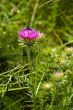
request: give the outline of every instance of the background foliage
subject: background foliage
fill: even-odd
[[[29,0],[31,1],[23,0],[19,0],[21,1],[15,0],[1,0],[0,5],[0,109],[3,110],[24,110],[28,109],[37,110],[73,110],[73,46],[73,0],[49,0],[51,1],[43,0],[44,1],[38,0]],[[25,62],[24,66],[23,63],[23,57],[22,59],[23,54],[23,50],[18,40],[18,36],[17,34],[19,30],[23,27],[28,27],[26,26],[30,26],[37,29],[46,34],[44,38],[43,37],[40,41],[36,41],[34,45],[31,49],[31,58],[33,62],[33,68],[34,68],[32,77],[29,73],[30,71],[29,64]],[[36,1],[38,6],[36,10],[35,15],[33,15],[34,9],[36,5]],[[25,60],[27,59],[26,52],[24,49],[25,53]],[[58,74],[54,75],[56,73],[60,73]],[[62,73],[63,75],[60,74]]]

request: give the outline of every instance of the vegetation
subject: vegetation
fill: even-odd
[[[5,0],[1,0],[0,5],[0,110],[53,110],[73,110],[73,0],[42,0],[44,1],[38,0],[11,0],[13,1]],[[36,29],[44,33],[44,37],[41,38],[32,42],[28,42],[28,48],[23,44],[27,42],[25,40],[21,40],[18,38],[18,34],[19,30],[24,27],[31,27]]]

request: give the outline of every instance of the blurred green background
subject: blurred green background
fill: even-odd
[[[38,60],[37,66],[37,70],[35,71],[45,71],[44,64],[44,63],[41,64],[44,66],[41,66],[40,62],[40,58],[42,62],[45,61],[45,65],[47,69],[49,67],[47,66],[49,62],[49,65],[51,73],[54,71],[60,69],[58,70],[62,70],[65,72],[66,69],[73,71],[72,67],[73,63],[73,62],[71,62],[73,59],[73,55],[71,58],[72,59],[67,59],[68,56],[69,58],[72,53],[70,55],[69,52],[67,57],[66,55],[63,51],[63,55],[62,57],[61,52],[63,50],[58,50],[57,53],[53,49],[53,52],[51,49],[61,46],[65,44],[68,44],[67,47],[72,47],[73,45],[73,0],[30,0],[0,0],[0,73],[2,73],[9,70],[14,68],[19,65],[22,64],[22,57],[23,53],[22,52],[22,48],[19,44],[18,37],[18,32],[21,28],[29,26],[29,27],[34,28],[45,34],[45,38],[42,39],[39,44],[41,46],[39,46],[41,51],[40,56]],[[9,92],[8,91],[4,98],[2,98],[2,95],[4,94],[0,94],[0,110],[25,110],[29,108],[24,109],[23,105],[26,104],[24,101],[19,102],[21,101],[19,99],[23,100],[22,99],[23,97],[28,90],[25,90],[25,93],[22,89],[21,91]],[[71,60],[70,61],[70,66],[66,65],[66,62],[61,68],[60,64],[58,67],[58,63],[56,66],[53,62],[54,62],[61,59],[63,57],[65,61],[66,60]],[[2,78],[4,77],[1,77],[0,83],[3,84],[7,84],[8,79],[6,77],[8,76],[5,76],[3,80]],[[12,79],[13,84],[14,83],[17,82],[18,79],[17,78],[21,73],[22,72],[18,73],[18,76],[13,76],[16,77]],[[71,104],[71,108],[65,109],[65,105],[64,108],[62,110],[73,110],[72,103]],[[14,85],[8,86],[11,87],[23,87],[23,84],[20,85],[22,86],[17,85],[13,86]],[[50,110],[61,110],[61,105],[60,104],[60,109],[58,108],[59,109],[53,108],[55,109],[49,109]],[[39,80],[41,76],[40,77],[41,72],[38,72],[39,75],[37,76],[38,78],[37,79]],[[32,52],[32,57],[34,56],[33,53],[35,53],[36,54],[38,52],[33,52],[34,50]],[[19,71],[20,68],[16,69],[18,70],[15,69],[15,71],[13,70],[15,72]],[[49,110],[47,109],[43,109],[42,108],[39,110]],[[29,98],[28,95],[26,99],[25,97],[25,100]],[[46,80],[48,76],[49,75],[46,75]],[[11,73],[7,73],[8,75]],[[68,83],[69,85],[72,83]],[[40,97],[41,97],[40,93],[39,96]],[[12,108],[10,108],[10,104]],[[47,106],[46,108],[49,106],[47,104]],[[34,109],[37,110],[38,108]],[[35,48],[38,49],[38,48],[39,47]],[[43,57],[43,55],[44,56],[44,60]],[[69,80],[72,81],[72,80],[73,79]],[[72,87],[70,86],[69,86],[70,88]],[[1,87],[0,91],[2,89]],[[63,89],[62,93],[64,91]],[[20,106],[21,106],[21,108],[19,108]],[[50,59],[47,58],[49,57]],[[44,68],[43,70],[41,69]],[[4,108],[7,107],[9,108]]]
[[[38,3],[38,5],[35,14],[34,19],[32,23],[32,27],[37,29],[41,31],[42,32],[46,33],[46,37],[44,42],[44,45],[49,46],[53,46],[62,45],[64,43],[71,42],[69,41],[73,40],[73,0],[55,0],[49,1],[49,2],[45,0],[41,1],[39,0]],[[1,0],[0,5],[0,60],[1,58],[0,62],[4,60],[3,65],[5,65],[4,63],[6,59],[12,59],[13,57],[14,56],[18,58],[17,60],[19,59],[18,56],[19,55],[21,54],[21,49],[18,48],[18,30],[19,30],[23,27],[25,27],[30,26],[33,12],[35,4],[36,4],[36,0],[29,0],[31,1],[23,0],[20,1],[16,0],[11,0],[13,1],[7,0]],[[14,62],[8,62],[12,64]],[[70,45],[72,45],[71,43]],[[5,70],[5,67],[4,68]]]

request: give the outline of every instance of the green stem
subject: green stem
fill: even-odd
[[[56,92],[56,88],[55,87],[54,91],[51,103],[49,109],[50,110],[53,108],[53,103],[55,99]]]
[[[31,89],[32,92],[33,102],[34,107],[32,108],[36,110],[36,108],[35,108],[37,105],[35,93],[35,79],[33,71],[34,68],[33,63],[32,61],[30,51],[31,53],[31,46],[28,46],[28,45],[24,48],[26,49],[27,59],[27,63],[29,64],[30,72],[29,82],[31,85],[30,89]],[[23,55],[23,57],[24,57],[24,56]],[[26,60],[26,59],[25,58],[25,60]]]
[[[30,72],[32,75],[32,64],[30,52],[30,46],[26,46],[26,51],[28,59],[28,63],[30,68]]]
[[[37,103],[36,102],[35,89],[35,81],[33,73],[33,66],[30,53],[31,49],[30,51],[31,47],[29,46],[26,47],[27,57],[28,55],[28,60],[30,68],[30,82],[32,86],[31,88],[33,99],[33,105],[34,105],[33,109],[36,110]]]

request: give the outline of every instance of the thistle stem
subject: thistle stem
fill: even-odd
[[[30,46],[26,46],[26,51],[28,59],[29,66],[30,68],[30,72],[32,75],[32,64],[30,52]]]

